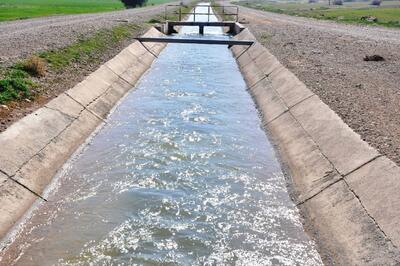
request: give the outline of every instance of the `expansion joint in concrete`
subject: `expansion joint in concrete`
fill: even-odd
[[[68,117],[70,119],[74,120],[77,118],[75,117],[65,113],[60,110],[50,107],[46,106],[43,107],[57,112],[64,116]]]
[[[132,87],[136,84],[132,84],[132,83],[128,81],[124,78],[118,74],[116,72],[106,65],[105,66],[105,67],[115,74],[117,76],[128,84],[132,86]],[[138,57],[137,60],[139,60]],[[97,96],[96,100],[98,98]]]
[[[359,169],[370,163],[383,156],[383,155],[380,154],[376,156],[362,164],[350,171],[342,175],[345,177],[346,177]]]
[[[278,119],[282,116],[288,112],[289,112],[289,109],[287,109],[280,114],[275,117],[271,120],[263,124],[264,127],[266,127],[271,123]]]
[[[89,109],[81,103],[75,99],[70,95],[67,93],[64,94],[68,96],[68,97],[80,105],[83,109],[80,113],[80,114],[85,110],[94,116],[101,121],[107,124],[107,121],[91,110]],[[89,105],[105,94],[108,90],[107,89],[104,93],[97,97],[92,101],[87,105]]]
[[[251,48],[249,47],[251,47],[255,44],[253,44],[249,46],[240,53],[235,59],[236,60],[237,60],[245,53]]]
[[[253,84],[249,86],[248,85],[248,90],[252,89],[254,87],[259,83],[268,77],[268,75],[264,75],[263,78],[262,78]]]
[[[5,175],[9,178],[10,177],[9,174],[4,171],[0,169],[0,173],[4,174]]]
[[[349,190],[358,201],[360,205],[367,215],[372,222],[376,227],[383,235],[384,236],[386,241],[390,243],[395,249],[399,249],[398,248],[388,236],[380,226],[378,223],[374,218],[368,211],[364,205],[359,197],[347,182],[345,178],[343,178],[343,180]]]
[[[141,42],[139,42],[148,52],[156,58],[157,58],[159,57],[155,54],[146,46]]]
[[[9,178],[16,182],[16,183],[20,185],[34,194],[44,200],[47,201],[46,199],[41,196],[41,195],[15,179],[15,175],[16,177],[22,168],[23,169],[26,164],[30,162],[33,158],[39,154],[49,145],[57,138],[67,130],[73,123],[78,118],[74,118],[68,125],[55,136],[51,139],[40,149],[33,155],[22,164],[15,172],[15,174],[10,176],[9,174],[5,173],[7,176]],[[84,111],[82,110],[80,113],[81,113]]]
[[[286,106],[289,108],[287,109],[291,109],[296,106],[308,100],[314,96],[315,96],[314,92],[312,95],[308,96],[305,98],[294,104],[290,106]],[[280,97],[282,101],[283,101],[281,97]],[[279,94],[276,90],[275,91]]]
[[[43,197],[38,193],[34,191],[27,186],[17,180],[12,177],[9,177],[10,181],[11,180],[22,187],[30,192],[39,198],[45,201],[45,202],[49,201],[47,199]]]
[[[303,205],[303,204],[317,196],[327,189],[341,181],[345,179],[344,178],[342,175],[341,177],[328,185],[320,190],[321,191],[318,191],[312,195],[301,201],[295,203],[297,204],[294,205],[299,206]]]

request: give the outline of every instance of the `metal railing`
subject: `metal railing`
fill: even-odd
[[[220,12],[216,11],[223,17],[223,19],[227,16],[234,16],[235,18],[234,22],[235,21],[237,22],[239,18],[239,8],[236,6],[230,6],[208,5],[196,5],[196,7],[207,7],[207,13],[203,12],[196,12],[196,8],[193,8],[191,12],[187,12],[182,8],[188,8],[181,5],[166,5],[165,8],[164,18],[166,22],[167,21],[169,12],[172,8],[176,10],[172,12],[177,15],[178,15],[178,20],[181,21],[187,15],[193,15],[193,21],[196,21],[196,15],[207,15],[208,19],[208,23],[210,20],[210,16],[212,15],[216,15],[212,12],[212,9],[216,10],[221,9]],[[233,13],[232,13],[231,9],[233,9],[237,11]],[[179,7],[178,11],[177,9],[176,11],[177,7]]]

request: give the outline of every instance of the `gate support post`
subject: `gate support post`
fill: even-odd
[[[199,33],[200,35],[204,35],[204,26],[200,25],[199,28]]]

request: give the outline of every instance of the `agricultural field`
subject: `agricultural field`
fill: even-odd
[[[56,15],[90,13],[102,12],[119,10],[125,8],[124,4],[119,0],[0,0],[0,21],[14,20],[54,15]],[[155,5],[172,1],[170,0],[148,0],[144,5]]]
[[[371,6],[370,1],[366,2],[344,2],[342,6],[328,5],[328,1],[314,3],[300,2],[256,1],[243,0],[243,1],[235,2],[240,5],[266,11],[296,16],[309,17],[318,19],[333,20],[338,22],[373,25],[379,25],[389,27],[400,27],[400,1],[383,1],[380,7]]]

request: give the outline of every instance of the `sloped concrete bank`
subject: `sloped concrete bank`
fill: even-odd
[[[264,47],[260,43],[256,43],[249,48],[237,46],[231,48],[247,83],[250,92],[257,105],[262,116],[264,126],[275,143],[289,174],[293,192],[293,196],[305,219],[306,227],[318,244],[320,253],[326,264],[351,265],[392,265],[400,262],[400,168],[386,157],[381,155],[364,141],[354,132],[325,104],[288,70]],[[239,39],[256,39],[247,28],[234,38]]]
[[[165,46],[165,44],[150,43],[143,45],[136,41],[122,51],[116,56],[90,75],[83,81],[65,92],[35,112],[25,117],[11,126],[0,135],[0,239],[5,236],[37,199],[46,200],[42,197],[44,190],[57,172],[76,150],[103,121],[113,107],[129,90],[133,88],[138,80]],[[152,28],[143,36],[154,37],[164,36],[157,29]]]

